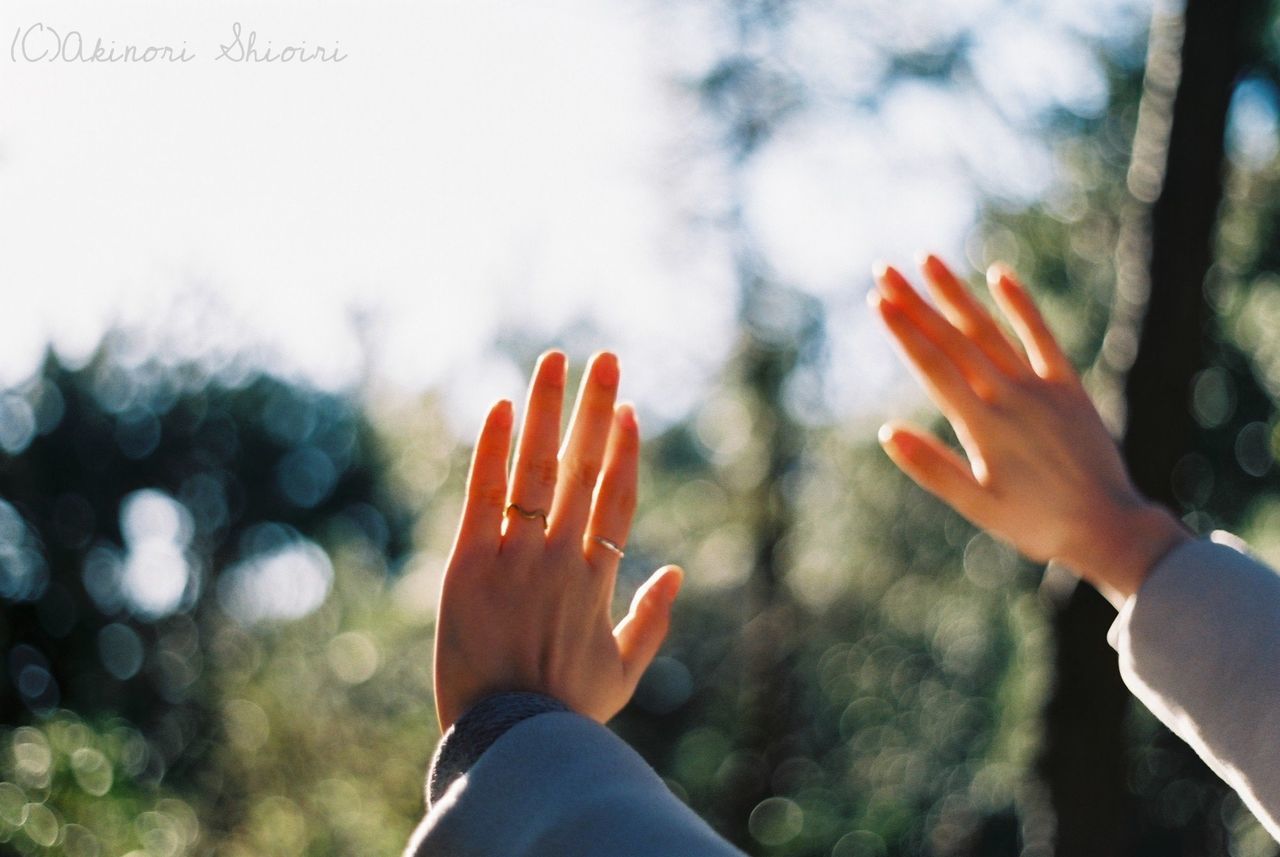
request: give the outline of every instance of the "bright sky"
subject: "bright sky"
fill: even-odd
[[[50,338],[65,355],[84,355],[112,322],[143,325],[163,347],[186,355],[254,346],[271,366],[331,387],[349,383],[363,372],[356,314],[363,318],[375,377],[408,393],[444,384],[459,426],[468,436],[492,397],[518,394],[524,379],[491,345],[500,330],[551,344],[563,330],[593,326],[599,335],[570,339],[577,360],[596,347],[617,347],[624,357],[625,393],[638,400],[643,415],[669,420],[690,408],[731,343],[734,277],[724,238],[683,219],[724,206],[725,177],[704,144],[710,134],[692,103],[672,85],[673,74],[700,74],[728,36],[721,22],[698,11],[718,4],[575,0],[520,4],[495,0],[174,2],[8,0],[0,13],[0,298],[0,386],[22,380]],[[748,223],[778,274],[827,300],[833,324],[832,404],[838,414],[867,406],[902,377],[862,310],[870,263],[879,256],[906,263],[925,245],[962,260],[979,184],[1015,197],[1032,197],[1053,179],[1047,148],[1007,127],[1056,102],[1087,113],[1100,107],[1106,92],[1088,43],[1141,25],[1150,8],[1143,0],[1063,0],[1041,3],[895,1],[805,4],[787,36],[795,63],[820,98],[763,152],[745,176]],[[976,75],[994,96],[991,102],[915,83],[884,93],[879,115],[843,108],[877,79],[871,39],[920,40],[984,19]],[[183,64],[28,62],[24,58],[55,46],[49,28],[123,46],[170,45],[195,57]],[[276,50],[303,42],[347,55],[341,63],[247,64],[214,59],[237,23]],[[893,11],[886,33],[858,30],[858,10]]]

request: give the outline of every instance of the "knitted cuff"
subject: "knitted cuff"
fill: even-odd
[[[442,797],[454,780],[468,771],[488,748],[511,728],[523,720],[544,713],[569,711],[568,707],[552,697],[530,692],[504,692],[487,697],[467,711],[443,736],[431,763],[427,784],[427,802],[428,808]]]

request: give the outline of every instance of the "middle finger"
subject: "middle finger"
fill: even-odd
[[[927,255],[921,265],[926,284],[951,322],[980,347],[990,360],[1006,374],[1014,378],[1026,376],[1028,367],[1027,362],[1012,344],[988,311],[979,303],[942,260],[933,255]]]
[[[988,398],[1000,388],[1003,380],[1000,373],[983,352],[924,300],[901,274],[890,265],[877,266],[876,277],[881,293],[888,301],[905,314],[923,335],[929,338],[956,368],[964,375],[968,382],[981,397]]]
[[[517,454],[514,465],[508,502],[517,508],[507,510],[506,542],[543,536],[556,485],[558,464],[557,456],[566,372],[566,357],[558,351],[550,351],[541,356],[531,384]]]
[[[563,446],[551,515],[549,537],[577,545],[585,528],[611,427],[619,378],[618,360],[612,353],[602,352],[592,359],[584,375],[568,436]]]

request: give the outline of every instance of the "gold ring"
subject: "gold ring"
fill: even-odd
[[[548,520],[547,513],[540,509],[528,510],[516,503],[510,503],[506,508],[504,514],[509,515],[513,510],[522,518],[530,520],[541,520],[544,532],[548,529]]]
[[[616,554],[619,559],[624,557],[625,553],[617,543],[603,536],[595,535],[591,539],[608,550]]]

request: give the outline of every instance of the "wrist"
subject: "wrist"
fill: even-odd
[[[1105,506],[1096,520],[1092,521],[1077,546],[1060,557],[1061,561],[1096,588],[1119,609],[1127,599],[1137,592],[1157,562],[1176,546],[1193,538],[1191,532],[1163,506],[1136,496],[1132,499]]]

